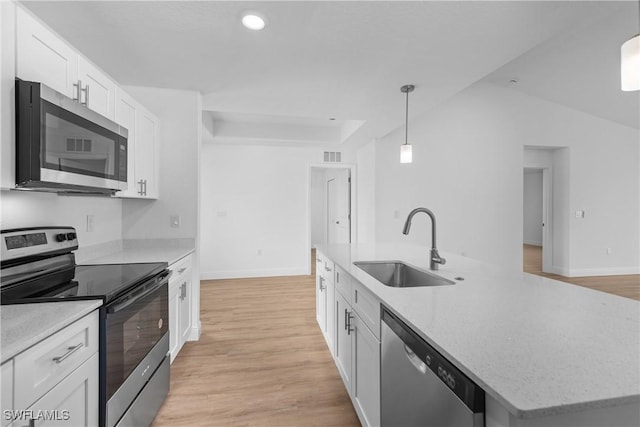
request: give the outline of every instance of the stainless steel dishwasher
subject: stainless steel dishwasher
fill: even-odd
[[[381,425],[389,427],[430,426],[445,427],[484,426],[485,395],[483,390],[474,383],[420,337],[386,307],[382,307],[382,329],[381,342],[382,346],[381,373]]]

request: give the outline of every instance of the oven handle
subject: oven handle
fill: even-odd
[[[158,284],[156,284],[142,293],[134,296],[128,299],[121,303],[108,307],[107,310],[108,313],[116,313],[124,309],[138,300],[143,298],[151,294],[160,288],[165,285],[165,279],[171,275],[171,271],[164,273],[156,279]]]

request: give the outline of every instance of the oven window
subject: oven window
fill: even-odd
[[[163,336],[168,330],[168,285],[165,284],[152,294],[141,299],[116,312],[107,312],[107,400],[113,395],[132,371]]]
[[[42,114],[43,167],[51,169],[110,179],[115,179],[118,172],[119,140],[117,135],[100,126],[46,101],[43,101]]]

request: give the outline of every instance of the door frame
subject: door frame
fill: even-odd
[[[307,222],[306,226],[307,230],[306,249],[311,249],[311,174],[313,168],[324,169],[346,169],[350,170],[351,185],[350,186],[350,240],[352,244],[357,242],[357,205],[356,201],[357,191],[357,184],[356,165],[351,163],[339,163],[335,164],[319,163],[308,164],[307,179]],[[311,261],[310,256],[307,256],[307,274],[311,274]]]
[[[522,170],[538,170],[542,172],[542,221],[543,225],[542,230],[542,271],[546,273],[553,273],[553,184],[553,172],[551,166],[525,166]],[[523,199],[524,201],[524,192]]]

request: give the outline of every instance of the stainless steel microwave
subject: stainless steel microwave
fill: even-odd
[[[127,188],[127,147],[128,131],[114,122],[91,110],[86,106],[40,83],[16,79],[16,187],[23,189],[75,193],[111,194]]]

